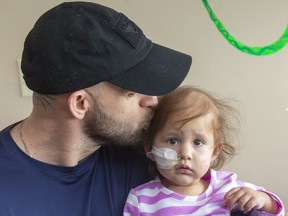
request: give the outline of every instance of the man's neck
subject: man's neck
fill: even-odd
[[[98,146],[83,134],[76,121],[61,121],[37,119],[33,119],[32,117],[29,117],[21,123],[12,129],[11,134],[16,143],[21,150],[35,159],[46,163],[61,166],[66,166],[70,167],[79,164],[100,147],[100,144]]]

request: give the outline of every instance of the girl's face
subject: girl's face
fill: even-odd
[[[160,173],[164,178],[163,183],[166,187],[175,191],[177,187],[185,187],[189,186],[196,187],[203,186],[203,181],[201,179],[206,173],[209,170],[211,162],[217,157],[221,149],[221,145],[215,145],[213,130],[212,126],[213,114],[209,113],[185,124],[181,127],[176,123],[180,116],[170,117],[162,129],[157,133],[153,141],[153,145],[158,148],[169,148],[174,150],[177,152],[179,160],[177,164],[171,169],[162,169],[158,167]]]

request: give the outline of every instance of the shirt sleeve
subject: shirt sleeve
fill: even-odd
[[[277,214],[273,214],[269,213],[259,210],[255,209],[254,211],[258,213],[259,214],[255,214],[255,215],[272,216],[284,216],[285,214],[284,206],[281,200],[274,194],[272,194],[272,193],[265,190],[263,192],[267,193],[271,198],[275,201],[278,208],[278,212]]]
[[[129,192],[124,208],[123,216],[140,216],[139,205],[138,199],[133,189]]]
[[[270,196],[275,201],[278,208],[278,213],[276,214],[267,213],[267,212],[256,209],[253,210],[249,215],[253,216],[255,215],[272,216],[284,216],[285,214],[284,204],[282,202],[279,197],[274,194],[273,193],[268,191],[262,187],[257,186],[252,184],[239,181],[238,180],[239,186],[241,186],[248,187],[258,191],[264,192]]]

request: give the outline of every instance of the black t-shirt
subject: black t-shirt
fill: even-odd
[[[148,172],[148,161],[146,157],[131,147],[103,146],[90,156],[82,163],[73,167],[64,167],[47,164],[31,158],[23,152],[20,149],[13,140],[10,134],[11,126],[0,132],[0,215],[7,216],[114,216],[118,216],[122,215],[124,203],[131,188],[150,180]]]

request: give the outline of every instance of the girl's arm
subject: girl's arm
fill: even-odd
[[[284,215],[284,210],[280,203],[279,203],[275,201],[275,197],[263,191],[254,190],[254,189],[247,187],[236,187],[227,192],[224,198],[229,210],[231,210],[236,204],[238,209],[245,212],[246,213],[252,210],[253,209],[257,209],[265,212],[269,214],[278,215]]]

